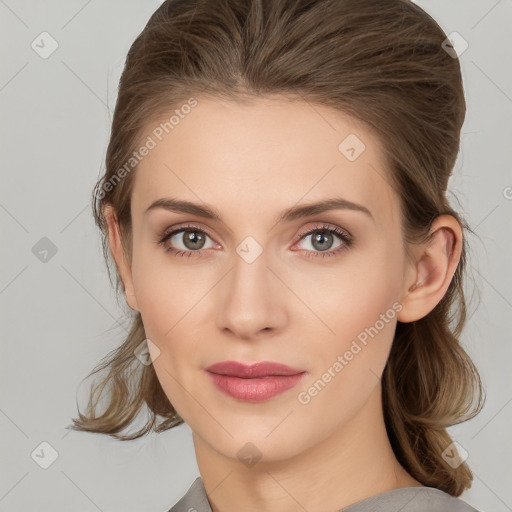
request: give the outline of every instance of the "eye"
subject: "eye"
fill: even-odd
[[[324,226],[316,227],[300,235],[300,240],[305,240],[309,237],[312,237],[310,241],[305,245],[308,245],[306,252],[307,257],[327,257],[335,255],[351,246],[352,242],[352,237],[347,233],[336,227],[331,227],[328,225],[322,225]],[[331,249],[335,238],[337,238],[342,241],[337,245],[335,249]]]
[[[188,225],[175,228],[170,231],[163,233],[159,238],[158,243],[163,246],[165,251],[173,254],[179,257],[200,257],[204,255],[204,250],[217,246],[213,242],[207,247],[207,239],[211,239],[209,235],[203,230],[193,225]],[[310,246],[305,249],[306,257],[324,257],[333,256],[350,247],[352,243],[352,236],[336,227],[331,227],[325,224],[311,229],[300,235],[299,242],[308,238],[312,237],[308,244]],[[334,250],[331,248],[336,237],[340,241]]]
[[[164,233],[157,242],[162,245],[165,251],[169,252],[181,257],[199,256],[202,255],[202,250],[210,248],[214,245],[205,246],[206,240],[209,236],[206,232],[192,225],[188,225],[173,229],[172,231]],[[171,245],[166,244],[169,240],[173,244]]]

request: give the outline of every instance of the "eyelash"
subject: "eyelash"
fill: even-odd
[[[347,249],[352,245],[352,237],[338,228],[323,224],[305,232],[300,235],[296,243],[307,236],[318,232],[325,233],[334,234],[342,240],[343,244],[334,250],[322,251],[315,251],[305,250],[308,257],[315,258],[319,257],[322,258],[334,256]],[[165,232],[158,240],[158,244],[162,245],[165,251],[173,254],[178,257],[203,257],[202,253],[207,250],[199,250],[195,251],[189,250],[179,250],[165,246],[165,242],[176,234],[190,230],[209,236],[207,232],[193,225],[188,225],[176,228],[169,232]]]

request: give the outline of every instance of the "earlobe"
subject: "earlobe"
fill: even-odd
[[[135,311],[139,312],[139,310],[136,297],[134,292],[132,291],[127,291],[129,290],[125,291],[126,300],[130,308]]]
[[[139,311],[133,285],[132,274],[130,265],[125,256],[124,249],[122,243],[121,234],[115,211],[111,205],[107,205],[104,209],[103,212],[108,228],[109,245],[112,256],[115,262],[116,267],[121,277],[126,300],[130,308],[136,311]]]
[[[447,290],[460,260],[463,237],[462,231],[458,222],[452,215],[441,215],[433,222],[427,242],[415,248],[415,261],[408,274],[412,279],[412,284],[408,281],[401,301],[402,309],[396,317],[400,322],[411,322],[424,317],[441,301]]]

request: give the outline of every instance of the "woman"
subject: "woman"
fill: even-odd
[[[465,106],[459,62],[447,49],[447,37],[437,23],[419,7],[407,0],[221,0],[210,2],[168,0],[156,11],[130,49],[120,83],[104,175],[96,185],[93,204],[96,221],[102,231],[105,256],[115,261],[117,283],[134,315],[128,339],[92,372],[109,371],[92,390],[87,413],[74,420],[73,429],[106,434],[125,441],[187,423],[192,431],[200,476],[171,511],[291,510],[395,511],[476,510],[457,497],[471,484],[472,474],[446,429],[477,414],[483,403],[478,372],[458,340],[466,319],[463,286],[467,246],[464,231],[469,228],[446,200],[447,184],[456,159]],[[122,434],[146,405],[152,415],[145,426],[133,434]],[[104,392],[108,407],[99,414],[97,401]]]

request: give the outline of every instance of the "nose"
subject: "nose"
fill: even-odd
[[[264,251],[257,259],[249,263],[237,254],[234,258],[233,266],[224,279],[216,302],[217,314],[217,326],[223,333],[242,340],[254,340],[264,336],[274,336],[284,329],[288,320],[288,311],[285,302],[290,298],[280,280],[276,278],[274,269],[269,268],[266,255]]]

